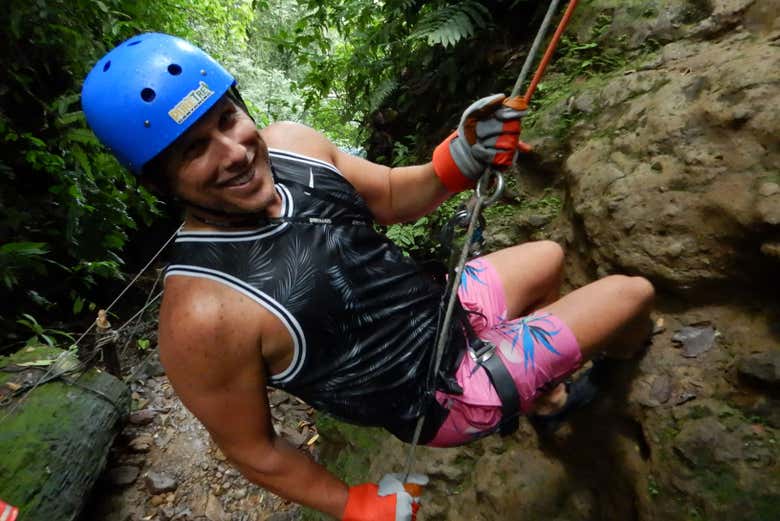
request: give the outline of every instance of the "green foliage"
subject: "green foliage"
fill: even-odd
[[[415,31],[411,34],[409,38],[417,38],[426,40],[429,45],[441,45],[445,47],[456,44],[462,40],[474,36],[478,30],[486,28],[491,20],[491,15],[489,10],[477,1],[469,0],[457,4],[444,6],[428,11],[418,23]]]
[[[423,217],[412,223],[390,225],[385,232],[386,236],[391,240],[408,255],[422,250],[427,253],[431,253],[435,246],[429,244],[430,225],[431,219],[428,217]]]
[[[471,195],[465,192],[456,195],[443,203],[432,213],[411,223],[394,224],[387,227],[385,233],[406,255],[411,256],[418,260],[429,260],[434,259],[446,262],[447,251],[446,246],[441,244],[440,230],[466,201]]]
[[[22,272],[28,271],[35,275],[46,275],[46,255],[49,251],[46,247],[46,243],[24,242],[12,242],[0,246],[0,273],[2,277],[2,281],[8,291],[12,289],[19,283],[19,278]]]
[[[647,485],[648,489],[648,493],[651,498],[657,498],[661,493],[659,486],[652,475],[648,475],[648,481]]]
[[[341,143],[353,146],[366,139],[365,124],[369,115],[378,110],[392,98],[404,99],[408,96],[405,82],[414,70],[430,70],[432,77],[452,76],[457,70],[453,57],[460,46],[471,41],[492,26],[494,3],[472,0],[461,2],[441,0],[389,0],[382,2],[365,2],[361,0],[306,0],[288,8],[296,13],[296,20],[285,19],[263,41],[272,42],[277,56],[288,57],[287,71],[293,70],[293,91],[302,97],[304,107],[301,120],[334,136],[334,113],[342,123],[335,131]],[[456,82],[448,80],[443,95],[456,93],[461,86]],[[388,152],[384,158],[391,160]]]
[[[54,338],[58,336],[67,339],[70,343],[74,342],[74,338],[68,333],[64,331],[44,327],[31,314],[23,313],[21,318],[16,321],[34,334],[26,342],[27,346],[44,344],[50,347],[55,347],[56,343]]]
[[[81,82],[90,68],[110,47],[142,31],[164,31],[191,39],[230,65],[250,55],[247,32],[254,18],[253,8],[261,3],[242,0],[226,3],[215,0],[162,0],[158,2],[139,2],[127,0],[40,0],[32,2],[12,0],[4,4],[0,25],[3,34],[0,50],[5,73],[0,81],[0,235],[3,239],[0,254],[1,285],[10,295],[0,303],[0,322],[5,336],[17,341],[37,323],[28,319],[44,308],[51,319],[66,319],[92,305],[101,281],[124,278],[124,250],[140,222],[149,225],[159,214],[156,201],[102,146],[87,127],[80,105]]]

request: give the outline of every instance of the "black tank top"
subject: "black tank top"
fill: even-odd
[[[283,371],[269,378],[269,384],[294,394],[316,408],[353,423],[385,427],[400,438],[409,440],[415,419],[424,411],[433,417],[425,425],[438,422],[435,401],[430,399],[429,364],[433,351],[442,289],[383,235],[374,230],[372,216],[364,200],[332,164],[284,151],[271,149],[270,154],[278,194],[283,202],[281,218],[252,231],[180,231],[166,275],[182,275],[206,278],[225,284],[258,303],[284,323],[292,338],[294,350],[293,362]],[[427,428],[422,441],[434,433],[436,425]]]

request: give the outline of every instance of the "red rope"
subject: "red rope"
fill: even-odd
[[[559,41],[568,24],[576,6],[578,0],[571,0],[552,38],[525,94],[523,98],[527,104],[530,100],[536,89],[555,51]]]

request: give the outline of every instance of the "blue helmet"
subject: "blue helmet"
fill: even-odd
[[[145,164],[171,144],[206,113],[235,83],[234,77],[204,51],[179,38],[161,33],[147,33],[133,37],[119,45],[100,59],[87,76],[82,89],[82,105],[87,122],[99,139],[108,146],[120,162],[136,174],[140,174]]]

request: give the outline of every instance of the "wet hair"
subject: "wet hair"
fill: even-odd
[[[139,177],[139,182],[156,195],[164,198],[171,197],[173,193],[166,167],[168,156],[174,142],[163,150],[144,165]],[[251,119],[255,121],[236,86],[232,86],[225,95],[231,101]]]

